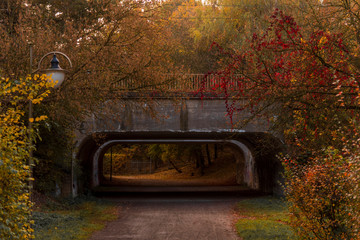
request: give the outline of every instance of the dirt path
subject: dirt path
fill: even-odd
[[[123,239],[130,240],[233,240],[238,239],[232,225],[233,221],[233,209],[237,201],[236,198],[223,197],[219,196],[195,197],[184,197],[183,195],[179,197],[167,197],[159,198],[155,197],[137,198],[126,198],[112,199],[118,202],[120,209],[120,217],[116,221],[108,223],[105,229],[94,234],[91,240]]]

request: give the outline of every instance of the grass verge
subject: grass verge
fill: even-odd
[[[49,201],[49,204],[43,205],[35,211],[33,212],[35,239],[44,240],[61,240],[74,239],[79,240],[84,239],[88,239],[94,231],[102,229],[107,221],[115,220],[117,217],[117,213],[116,206],[105,201],[92,198],[83,198],[85,197],[76,199],[57,201]]]
[[[237,212],[239,219],[236,224],[236,228],[239,236],[245,240],[253,240],[276,239],[282,240],[285,239],[296,239],[291,228],[288,224],[289,220],[289,215],[286,204],[285,202],[277,198],[269,197],[260,197],[262,198],[250,199],[246,199],[239,202]]]

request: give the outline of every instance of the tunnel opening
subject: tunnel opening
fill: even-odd
[[[226,182],[230,184],[234,182],[234,172],[236,172],[236,182],[234,186],[267,193],[272,193],[280,189],[279,184],[281,165],[276,157],[282,143],[267,133],[242,133],[238,134],[228,133],[206,133],[158,132],[128,132],[123,133],[101,133],[89,135],[79,142],[77,156],[83,169],[75,178],[80,192],[95,191],[99,187],[104,186],[108,189],[121,186],[128,186],[128,191],[133,191],[137,185],[126,180],[121,182],[117,181],[118,178],[125,178],[131,175],[131,170],[122,172],[126,169],[133,168],[133,175],[142,175],[142,179],[150,176],[153,180],[148,182],[148,186],[167,185],[162,179],[155,180],[153,174],[164,176],[165,172],[159,173],[154,170],[155,160],[149,156],[141,157],[149,146],[154,145],[180,148],[181,156],[191,158],[186,153],[190,147],[201,149],[204,165],[205,177],[209,183],[217,178],[215,172],[212,177],[208,177],[206,171],[210,171],[214,164],[209,167],[207,158],[206,145],[213,163],[216,145],[218,157],[222,159],[220,151],[222,147],[224,151],[235,165],[228,174],[232,181]],[[193,171],[181,170],[182,174],[178,173],[173,165],[167,161],[160,162],[158,168],[166,169],[179,177],[184,174],[188,179],[182,181],[195,185],[195,183],[190,183],[191,179],[195,179],[199,176],[200,168],[194,168],[196,156],[191,156],[192,160],[188,160],[192,165]],[[125,157],[125,151],[129,151],[129,155],[134,155],[132,160],[121,163],[115,163]],[[111,151],[113,151],[113,163],[117,169],[111,167]],[[139,154],[131,153],[131,148],[138,148]],[[206,183],[198,183],[199,186],[206,186]],[[176,163],[180,168],[187,166]],[[169,178],[169,182],[177,180]],[[225,186],[225,181],[221,184]]]
[[[99,185],[106,186],[225,186],[244,185],[242,180],[244,176],[238,176],[239,172],[244,172],[244,161],[239,161],[239,157],[229,144],[216,143],[200,144],[202,143],[192,144],[177,143],[163,144],[155,143],[153,144],[115,144],[110,146],[104,151],[99,160],[99,164],[100,180]]]

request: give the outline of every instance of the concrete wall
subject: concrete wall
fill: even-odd
[[[217,99],[202,100],[198,99],[186,99],[176,102],[166,98],[151,102],[144,102],[134,99],[127,99],[120,103],[106,102],[83,123],[77,133],[77,147],[76,156],[84,167],[84,176],[75,177],[74,181],[78,182],[81,191],[82,186],[95,187],[99,182],[99,159],[105,148],[115,141],[151,141],[152,143],[164,141],[173,141],[222,142],[226,141],[232,145],[241,156],[237,160],[239,166],[243,164],[239,174],[244,182],[251,188],[271,192],[275,185],[274,180],[274,165],[278,165],[274,159],[276,147],[271,146],[265,155],[261,153],[264,145],[271,144],[279,145],[280,141],[268,132],[269,126],[268,122],[261,119],[255,120],[240,128],[232,129],[225,105],[223,100]],[[249,118],[249,113],[243,112],[234,117],[234,122]],[[268,138],[268,141],[261,141]]]
[[[224,101],[218,99],[210,100],[190,99],[179,102],[164,99],[156,102],[145,103],[135,100],[126,100],[120,104],[114,103],[109,101],[104,104],[103,108],[99,108],[93,115],[83,122],[80,131],[79,140],[82,134],[85,136],[95,132],[113,132],[136,131],[194,131],[198,132],[205,131],[229,131],[233,128],[230,123],[230,119],[227,115],[226,107]],[[236,130],[251,132],[264,132],[268,130],[269,126],[267,121],[258,119]],[[234,122],[238,122],[247,118],[250,115],[244,111],[235,117]]]

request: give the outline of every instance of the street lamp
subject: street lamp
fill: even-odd
[[[54,88],[58,88],[62,84],[65,79],[65,75],[67,71],[68,70],[62,69],[59,65],[59,61],[57,58],[56,54],[64,56],[68,61],[72,69],[72,65],[71,61],[68,56],[63,53],[59,52],[49,52],[42,57],[38,64],[38,68],[35,72],[39,71],[40,72],[44,73],[49,76],[51,76],[51,81],[55,83]],[[49,55],[53,55],[53,57],[50,63],[51,63],[51,67],[47,69],[43,70],[41,68],[41,64],[44,59]]]
[[[61,55],[67,59],[71,69],[72,67],[72,63],[68,56],[61,52],[53,51],[55,52],[50,52],[44,55],[40,60],[38,64],[38,68],[34,71],[32,71],[33,57],[33,44],[29,42],[30,58],[30,71],[31,75],[37,73],[37,72],[47,74],[45,75],[51,76],[48,80],[55,83],[54,88],[58,88],[62,84],[65,79],[65,74],[68,70],[62,69],[59,65],[59,61],[56,56],[56,54]],[[33,104],[31,99],[29,102],[29,126],[28,124],[29,134],[30,148],[29,157],[30,179],[33,178],[33,172],[32,168],[33,164],[33,152],[32,147],[33,143],[32,141],[31,132],[33,125],[32,126],[33,112]],[[41,65],[44,59],[49,55],[53,55],[51,62],[51,67],[47,69],[41,69]],[[31,179],[29,185],[31,192],[33,187],[33,183]],[[32,199],[32,195],[30,192],[30,199]]]

